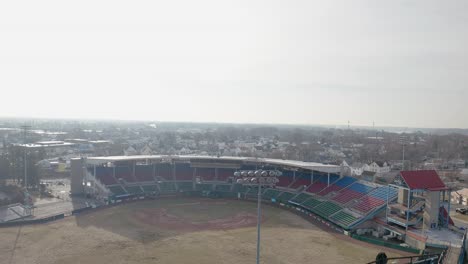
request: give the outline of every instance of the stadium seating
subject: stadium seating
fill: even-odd
[[[242,193],[246,191],[243,190],[244,186],[240,184],[233,184],[232,188],[232,192],[236,193],[240,192]]]
[[[376,187],[367,186],[369,185],[363,184],[358,182],[358,183],[353,184],[348,188],[351,190],[361,193],[366,194],[373,190]]]
[[[143,193],[143,190],[139,187],[141,186],[126,186],[125,188],[129,194],[139,194]]]
[[[222,168],[218,168],[217,174],[218,180],[219,181],[227,181],[230,176],[231,178],[234,174],[236,170],[234,169]]]
[[[326,176],[321,176],[321,177],[306,189],[306,192],[313,193],[317,193],[321,191],[322,190],[327,187],[327,180]]]
[[[278,201],[284,203],[286,203],[296,195],[293,193],[288,192],[284,192],[275,199]]]
[[[175,184],[172,182],[160,182],[159,184],[161,192],[162,193],[171,193],[176,191]]]
[[[378,208],[385,204],[387,199],[387,195],[390,200],[392,200],[396,197],[397,193],[395,189],[386,187],[380,187],[373,191],[368,195],[361,198],[358,203],[353,208],[361,212],[367,213],[368,212],[376,208]]]
[[[113,176],[113,168],[109,167],[96,167],[96,173],[95,177],[101,182],[106,185],[110,185],[117,184],[117,182],[115,178]]]
[[[277,186],[284,187],[288,187],[294,180],[294,176],[292,171],[286,171],[288,170],[284,171],[283,170],[283,175],[278,178],[279,179],[279,183],[278,181]]]
[[[156,166],[155,170],[157,178],[158,177],[160,177],[166,180],[173,180],[172,171],[172,165],[167,163],[160,163],[162,164],[158,164],[154,165]]]
[[[196,190],[199,191],[212,191],[213,189],[213,184],[196,184]]]
[[[352,200],[358,199],[362,197],[373,189],[373,187],[368,186],[358,182],[356,182],[349,187],[339,192],[333,199],[335,201],[344,204],[349,202]]]
[[[176,163],[175,168],[175,176],[176,180],[193,180],[194,170],[188,163]]]
[[[241,170],[256,170],[259,168],[255,165],[251,165],[243,164],[241,168]]]
[[[272,200],[270,199],[276,198],[280,195],[281,191],[274,189],[268,189],[262,194],[262,198],[268,200]]]
[[[215,169],[213,168],[196,168],[196,176],[200,177],[202,181],[214,181],[215,179]]]
[[[186,182],[177,182],[178,186],[178,190],[181,191],[193,191],[193,182],[189,181],[184,181]]]
[[[265,202],[274,199],[278,202],[297,205],[334,223],[346,229],[364,219],[378,208],[382,208],[386,202],[388,194],[389,200],[394,200],[398,194],[395,189],[377,185],[346,176],[341,178],[335,174],[330,174],[330,179],[326,173],[311,172],[301,169],[295,172],[280,168],[284,173],[279,178],[277,186],[282,188],[262,188],[262,197]],[[130,166],[107,167],[101,166],[87,169],[93,174],[96,170],[96,178],[108,187],[114,196],[124,196],[130,194],[175,194],[176,190],[184,192],[199,191],[215,191],[212,196],[227,197],[237,197],[237,193],[242,193],[241,197],[257,198],[257,187],[228,182],[236,170],[228,168],[197,168],[193,168],[185,159],[172,164],[166,163],[150,165],[135,165],[135,170]],[[301,185],[307,188],[301,188],[302,194],[295,193]],[[194,185],[196,176],[200,177],[201,182]],[[123,183],[119,184],[119,178],[124,179],[128,184]],[[262,169],[276,169],[272,165]],[[255,170],[253,166],[247,165],[248,169]],[[117,163],[121,166],[125,163]]]
[[[328,201],[327,201],[320,204],[313,209],[313,211],[317,213],[323,217],[327,218],[331,215],[343,209],[342,207],[332,202]]]
[[[133,176],[133,169],[127,166],[118,166],[116,167],[115,168],[115,178],[118,179],[122,179],[130,183],[136,182],[136,180]]]
[[[216,191],[225,192],[230,192],[231,190],[231,186],[233,185],[227,184],[217,184],[215,188]]]
[[[315,207],[322,203],[322,202],[313,198],[311,198],[307,199],[305,202],[304,201],[302,205],[307,208],[312,210]]]
[[[354,208],[362,212],[366,213],[385,204],[385,201],[378,199],[375,198],[371,196],[365,196],[359,200],[358,204],[357,204],[352,208]]]
[[[357,180],[357,179],[347,176],[344,177],[335,183],[335,185],[337,185],[343,188],[347,187],[352,184],[356,182]]]
[[[311,183],[311,177],[310,173],[302,172],[297,172],[296,175],[296,179],[294,182],[290,187],[291,188],[296,189],[300,187],[301,186],[309,186]]]
[[[145,185],[141,186],[144,192],[147,193],[154,193],[158,192],[158,189],[156,185]]]
[[[356,180],[356,179],[349,177],[345,176],[337,181],[333,184],[317,193],[318,195],[323,196],[324,196],[332,192],[337,192],[355,182]]]
[[[370,193],[369,192],[369,196],[371,196],[377,199],[383,200],[386,201],[387,199],[387,195],[390,200],[396,197],[397,195],[397,190],[393,188],[385,186],[383,186],[378,188]]]
[[[246,196],[251,197],[257,197],[258,193],[258,188],[255,186],[244,186],[248,189],[247,190],[245,193]],[[263,192],[263,189],[262,190]]]
[[[148,182],[156,180],[153,177],[153,166],[151,165],[136,165],[135,168],[135,176],[138,182]]]
[[[332,217],[332,220],[336,220],[334,222],[346,228],[347,227],[351,224],[355,222],[359,219],[350,214],[343,211],[341,211],[337,213]]]
[[[302,193],[300,194],[295,197],[291,199],[291,202],[298,204],[300,204],[304,202],[308,199],[312,197],[311,196],[305,193]]]
[[[121,186],[117,185],[115,186],[108,186],[109,190],[115,195],[117,196],[121,195],[125,195],[127,194],[123,188]]]

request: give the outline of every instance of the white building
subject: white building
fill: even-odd
[[[363,166],[363,170],[366,171],[374,172],[377,174],[387,173],[390,172],[391,169],[389,165],[385,162],[380,164],[380,166],[377,162],[373,162],[370,164],[366,164]]]

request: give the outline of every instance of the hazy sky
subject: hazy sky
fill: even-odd
[[[25,117],[142,119],[165,121],[200,121],[319,124],[350,124],[390,126],[437,127],[468,127],[468,1],[396,1],[356,1],[232,0],[110,1],[96,0],[60,1],[0,1],[0,116]]]

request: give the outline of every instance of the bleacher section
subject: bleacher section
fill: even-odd
[[[276,198],[278,202],[286,203],[296,195],[293,193],[288,192],[284,192]]]
[[[153,177],[153,169],[154,169],[152,165],[136,165],[135,168],[135,176],[138,182],[150,182],[155,180]]]
[[[307,200],[307,199],[311,198],[311,196],[305,193],[302,193],[298,195],[291,200],[291,202],[292,202],[296,204],[301,204]]]
[[[310,198],[304,202],[303,203],[302,205],[308,209],[312,210],[315,207],[322,203],[322,202],[313,198]]]
[[[280,195],[281,191],[274,189],[268,189],[262,194],[262,198],[268,200],[275,199]]]
[[[104,184],[106,185],[110,185],[117,184],[117,182],[115,178],[113,176],[113,168],[109,167],[96,167],[96,173],[95,177]],[[92,174],[95,172],[92,170],[90,170],[90,173]]]
[[[242,193],[244,192],[243,187],[244,189],[244,186],[239,184],[233,184],[232,188],[232,192],[236,193],[240,193],[238,192]]]
[[[155,171],[156,169],[156,176],[168,180],[173,180],[172,171],[172,165],[168,163],[160,163],[162,164],[158,164],[154,165],[156,166]]]
[[[302,172],[296,172],[296,179],[294,182],[290,187],[290,188],[295,189],[299,188],[301,186],[309,186],[311,183],[311,175],[310,173]]]
[[[122,179],[130,183],[136,182],[136,180],[133,176],[133,173],[132,168],[131,168],[127,166],[118,166],[116,167],[115,168],[115,177],[117,180]]]
[[[114,185],[116,186],[108,186],[109,190],[115,195],[117,196],[121,195],[125,195],[127,194],[124,189],[120,186],[118,185]]]
[[[245,194],[247,197],[256,198],[258,194],[258,188],[254,186],[248,186],[246,190]],[[262,190],[263,192],[263,189]]]
[[[196,176],[201,177],[199,178],[203,181],[214,181],[215,179],[216,174],[215,173],[215,169],[211,168],[196,168]]]
[[[256,170],[259,168],[255,165],[251,164],[244,164],[242,165],[240,170]]]
[[[144,192],[147,193],[154,193],[158,192],[158,190],[157,185],[143,185],[145,186],[141,186]]]
[[[211,184],[196,184],[196,190],[199,191],[212,191],[213,189],[213,185]]]
[[[177,182],[179,191],[193,191],[193,182],[189,181],[185,181],[187,182]]]
[[[217,174],[218,178],[218,181],[227,181],[230,176],[231,178],[234,174],[236,170],[234,169],[222,168],[218,168]]]
[[[215,188],[216,191],[225,192],[231,192],[231,186],[233,185],[229,184],[217,184]]]
[[[359,199],[374,189],[375,188],[364,184],[360,182],[355,182],[355,183],[341,191],[333,198],[333,200],[342,204],[345,204],[353,200]]]
[[[142,194],[143,192],[143,190],[139,187],[141,186],[126,186],[125,188],[129,194]]]
[[[331,218],[336,221],[335,222],[341,226],[346,227],[357,221],[359,219],[344,211],[341,211],[337,213]]]
[[[294,175],[293,171],[285,170],[284,172],[283,170],[283,175],[278,178],[279,179],[279,183],[278,181],[277,186],[282,187],[288,187],[294,180]]]
[[[327,201],[325,202],[324,202],[314,208],[314,211],[323,217],[327,218],[333,214],[343,209],[342,207],[332,202],[328,201]]]
[[[175,168],[175,174],[176,180],[193,180],[194,170],[195,169],[191,168],[190,164],[186,163],[176,163]]]
[[[327,176],[321,176],[320,178],[307,188],[306,192],[313,193],[317,193],[321,191],[322,190],[327,187]]]
[[[331,174],[328,180],[328,174],[305,171],[305,170],[293,172],[292,170],[283,169],[283,175],[279,177],[278,188],[262,188],[262,198],[265,202],[269,201],[287,204],[293,204],[309,211],[346,229],[359,224],[370,217],[380,208],[385,205],[388,196],[390,200],[394,200],[398,194],[395,189],[361,181],[347,176],[341,178],[335,174]],[[189,192],[193,191],[204,192],[214,191],[212,194],[222,197],[237,197],[239,192],[242,198],[256,199],[258,190],[256,186],[242,185],[235,183],[228,183],[228,179],[233,176],[235,169],[221,168],[217,169],[211,168],[193,168],[190,164],[181,162],[176,164],[164,163],[149,165],[136,165],[133,173],[133,166],[123,166],[113,167],[97,166],[95,170],[97,179],[109,188],[114,196],[122,196],[130,194],[173,194],[177,192]],[[194,176],[200,177],[201,182],[197,183]],[[94,167],[87,170],[94,175]],[[120,178],[124,179],[126,183],[117,181]],[[298,188],[305,185],[307,188]]]
[[[162,194],[163,193],[171,193],[176,191],[175,184],[172,182],[160,182],[159,185]]]
[[[372,210],[380,207],[385,204],[386,204],[387,198],[387,194],[390,201],[391,201],[395,199],[397,195],[397,193],[396,189],[384,186],[378,188],[367,195],[361,198],[358,203],[353,208],[361,212],[366,213]]]
[[[344,188],[348,187],[348,186],[356,181],[356,179],[349,177],[345,176],[337,181],[333,184],[317,193],[318,195],[323,196],[324,196],[332,192],[337,192],[343,189]]]

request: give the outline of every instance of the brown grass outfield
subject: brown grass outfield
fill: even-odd
[[[248,220],[256,211],[256,204],[240,201],[181,198],[177,199],[137,202],[96,211],[47,224],[0,229],[0,263],[115,263],[207,263],[255,263],[256,234],[255,223]],[[371,246],[348,238],[342,235],[331,234],[321,230],[302,218],[288,211],[269,206],[263,206],[262,253],[262,263],[363,263],[373,260],[378,252],[385,250],[389,256],[402,256],[397,252],[389,253],[388,249]],[[179,229],[177,225],[170,225],[174,221],[195,227]],[[207,225],[206,223],[213,221],[219,225]],[[159,213],[164,208],[164,215]]]

